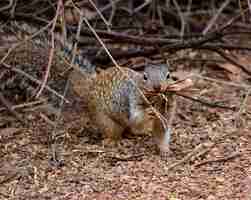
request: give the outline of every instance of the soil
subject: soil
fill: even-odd
[[[80,104],[64,108],[59,120],[53,115],[30,109],[23,109],[19,111],[28,122],[25,126],[20,123],[6,111],[1,113],[0,146],[0,199],[51,199],[60,200],[73,199],[96,200],[114,199],[118,200],[127,199],[186,200],[235,200],[239,199],[246,200],[251,199],[251,102],[251,97],[246,97],[248,90],[226,84],[230,83],[222,70],[207,67],[206,76],[224,80],[227,82],[222,84],[197,78],[193,87],[194,91],[199,91],[199,95],[189,95],[207,99],[212,105],[216,102],[221,105],[227,105],[235,110],[214,106],[210,107],[204,104],[181,97],[176,96],[177,106],[175,117],[172,123],[172,135],[169,152],[165,154],[159,152],[151,136],[147,135],[135,136],[122,139],[117,147],[103,147],[102,142],[102,137],[95,129],[91,128],[91,123],[86,116],[84,107]]]

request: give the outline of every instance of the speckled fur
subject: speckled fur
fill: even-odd
[[[159,132],[155,134],[158,137],[164,137],[165,132],[166,131],[160,128],[162,122],[155,117],[153,121],[153,116],[150,111],[150,106],[144,99],[140,93],[139,88],[143,93],[145,89],[152,89],[157,82],[160,84],[168,77],[169,72],[165,65],[153,67],[155,66],[151,65],[145,67],[146,75],[127,68],[123,68],[111,67],[103,71],[88,83],[84,80],[74,87],[78,94],[87,100],[86,101],[92,122],[99,128],[104,135],[108,144],[116,142],[122,135],[123,131],[129,129],[133,132],[142,131],[144,127],[151,123],[155,123],[154,127],[158,127]],[[164,77],[161,73],[165,73]],[[147,79],[143,78],[147,75]]]

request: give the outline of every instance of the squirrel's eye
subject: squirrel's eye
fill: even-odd
[[[147,75],[145,73],[143,77],[146,82],[147,79]]]

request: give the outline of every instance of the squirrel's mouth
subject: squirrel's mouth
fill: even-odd
[[[154,87],[150,88],[146,86],[143,87],[144,93],[154,93],[152,94],[157,93],[161,92],[163,87],[162,86],[162,85],[157,86],[159,87]]]

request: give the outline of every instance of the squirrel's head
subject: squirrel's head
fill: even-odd
[[[145,66],[143,78],[144,80],[144,88],[151,91],[157,91],[161,90],[161,88],[162,84],[170,78],[170,73],[167,65],[165,64],[161,64],[157,65],[153,64],[148,64]]]

